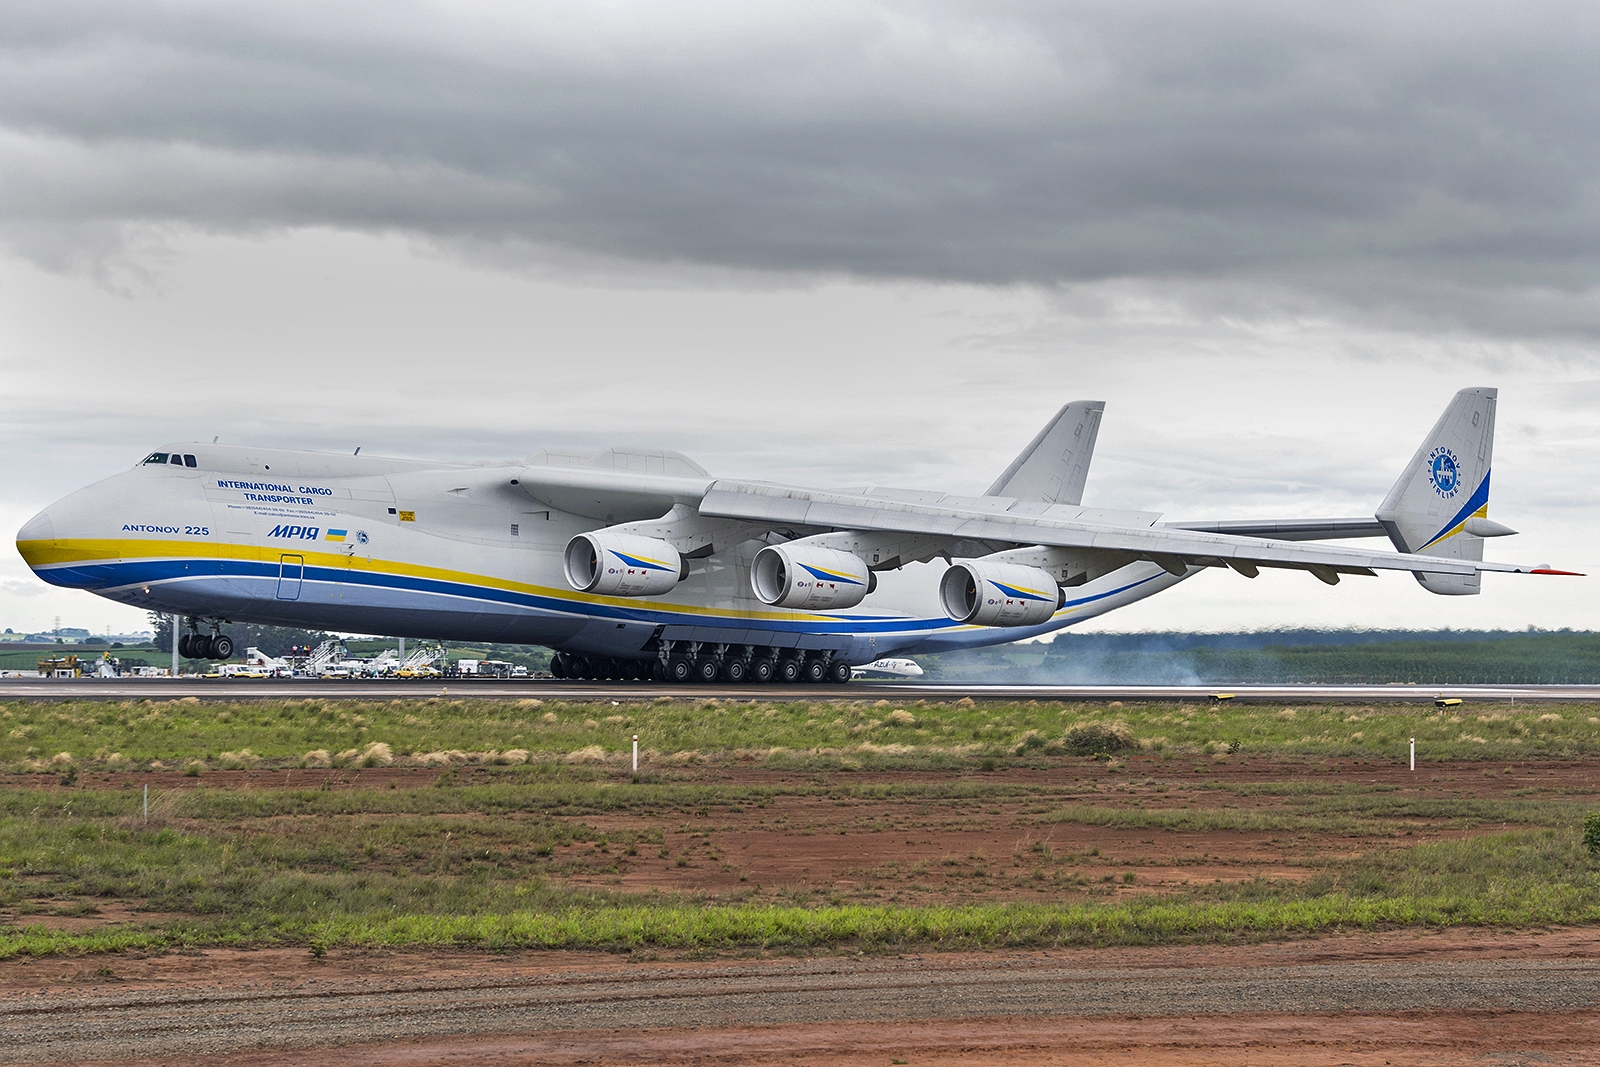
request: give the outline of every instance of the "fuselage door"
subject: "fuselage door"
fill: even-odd
[[[279,600],[296,601],[300,595],[304,566],[304,560],[302,554],[281,554],[280,565],[280,572],[276,595]]]

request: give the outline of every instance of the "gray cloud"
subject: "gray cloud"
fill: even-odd
[[[309,226],[406,234],[477,261],[526,262],[567,255],[757,271],[1048,285],[1127,277],[1204,284],[1221,304],[1256,302],[1426,329],[1444,324],[1509,335],[1600,333],[1596,138],[1596,17],[1592,5],[1164,4],[506,6],[63,3],[12,10],[0,25],[0,235],[35,262],[137,285],[150,257],[127,243],[167,228],[246,234]]]

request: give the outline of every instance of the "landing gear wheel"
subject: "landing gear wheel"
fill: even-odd
[[[563,654],[557,653],[551,659],[549,668],[552,677],[559,679],[563,679],[568,676],[567,672],[566,659]]]
[[[195,634],[190,643],[190,657],[197,659],[213,659],[212,646],[212,639],[202,634]]]
[[[760,683],[768,683],[772,681],[775,673],[772,660],[763,658],[755,661],[751,666],[751,675],[753,680]]]
[[[178,645],[179,655],[183,658],[192,658],[191,653],[192,640],[196,635],[189,633],[184,633],[179,636]]]
[[[588,679],[592,677],[592,669],[589,660],[582,656],[576,656],[569,659],[568,665],[571,678]]]
[[[824,681],[827,673],[827,665],[822,659],[814,658],[806,661],[803,674],[804,680],[809,684],[819,684]]]
[[[799,661],[791,658],[783,660],[778,667],[778,675],[780,680],[785,683],[795,683],[800,679],[801,671],[801,665]]]
[[[722,674],[725,681],[734,684],[742,683],[746,679],[747,667],[742,659],[730,659],[723,665]]]
[[[668,678],[666,665],[659,660],[651,661],[648,676],[649,680],[659,683],[666,682]]]
[[[714,659],[702,658],[695,665],[695,678],[702,683],[708,683],[715,682],[719,673],[718,665]]]
[[[844,660],[833,660],[828,666],[828,680],[835,684],[844,684],[849,682],[851,677],[851,668]]]
[[[693,665],[687,658],[673,657],[667,665],[667,680],[673,683],[681,684],[688,682],[693,675]]]
[[[228,635],[220,634],[211,638],[210,642],[212,655],[221,660],[227,660],[233,658],[234,648],[234,643]]]

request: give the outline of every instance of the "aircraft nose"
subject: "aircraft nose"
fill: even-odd
[[[19,545],[23,542],[53,540],[55,535],[55,523],[48,508],[27,521],[18,533],[16,539]]]

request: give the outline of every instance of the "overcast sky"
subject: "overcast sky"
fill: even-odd
[[[980,492],[1063,401],[1109,402],[1086,502],[1162,511],[1175,518],[1369,514],[1456,388],[1501,387],[1492,516],[1524,533],[1489,545],[1490,557],[1599,571],[1600,404],[1600,11],[1591,4],[758,4],[52,3],[0,8],[0,394],[5,397],[2,521],[13,531],[43,505],[171,440],[222,440],[458,459],[512,458],[546,445],[678,447],[718,474],[832,485],[891,484]],[[1324,625],[1600,628],[1596,581],[1489,577],[1479,598],[1434,598],[1401,575],[1324,586],[1302,574],[1206,575],[1099,623],[1110,630]],[[0,564],[0,627],[130,626],[138,613],[38,583],[11,549]]]

